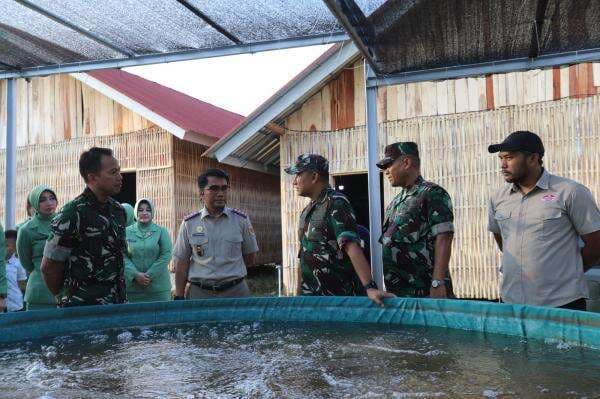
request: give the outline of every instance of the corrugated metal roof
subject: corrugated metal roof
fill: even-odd
[[[242,116],[205,102],[159,84],[121,70],[100,70],[88,72],[89,75],[118,91],[159,115],[172,122],[186,131],[198,133],[218,140],[223,137],[246,118]]]

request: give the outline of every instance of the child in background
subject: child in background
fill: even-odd
[[[4,234],[6,242],[6,271],[7,287],[6,310],[10,312],[23,310],[23,293],[25,290],[27,279],[27,274],[25,270],[22,266],[19,260],[15,255],[17,232],[16,230],[6,230]]]

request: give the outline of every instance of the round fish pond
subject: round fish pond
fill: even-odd
[[[0,380],[0,397],[37,398],[239,398],[358,398],[394,397],[398,398],[535,397],[596,397],[600,389],[600,314],[564,310],[456,300],[394,299],[387,301],[385,309],[377,308],[366,298],[305,298],[258,298],[154,303],[78,308],[5,314],[0,317],[0,360],[4,368]]]

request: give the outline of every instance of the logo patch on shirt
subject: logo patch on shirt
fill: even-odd
[[[204,231],[204,226],[200,225],[201,226],[197,226],[196,231],[198,233],[203,233]]]
[[[546,203],[558,201],[558,196],[555,194],[546,194],[541,197],[541,201]]]

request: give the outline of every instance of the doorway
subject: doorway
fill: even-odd
[[[369,229],[369,201],[368,180],[368,176],[365,172],[360,174],[342,175],[334,176],[335,189],[345,194],[348,198],[356,214],[358,224],[363,226]],[[382,222],[383,222],[384,207],[383,176],[380,172],[380,190]]]
[[[116,195],[112,197],[120,203],[127,203],[131,205],[131,206],[135,206],[136,200],[136,172],[126,172],[121,174],[123,179],[121,191]]]

